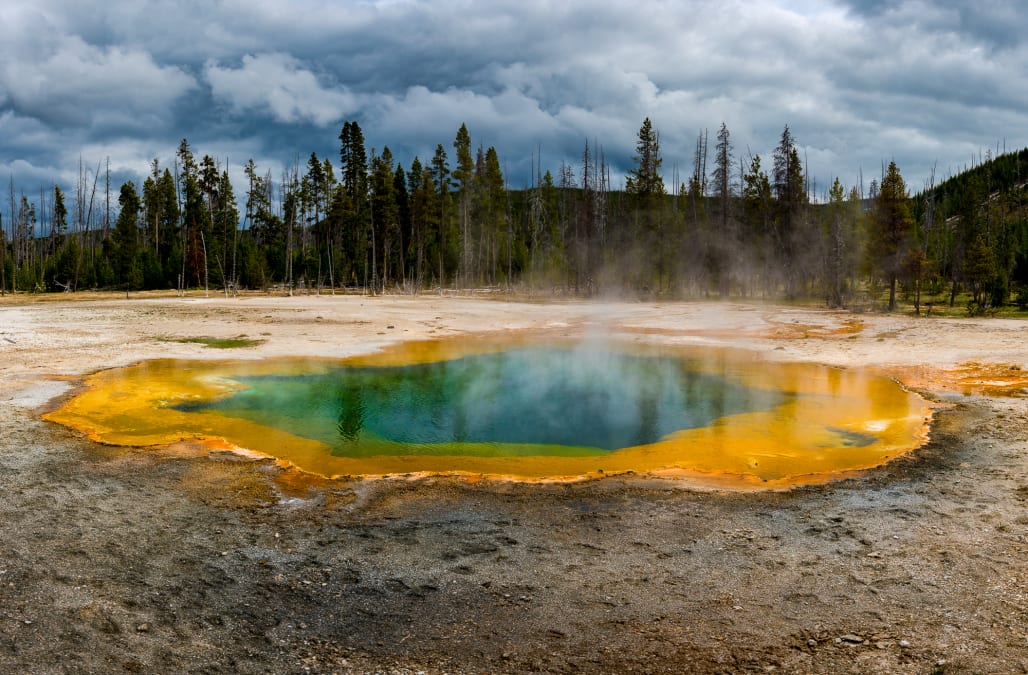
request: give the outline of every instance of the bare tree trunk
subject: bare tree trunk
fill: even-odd
[[[239,226],[237,222],[233,224],[232,262],[232,277],[233,293],[238,293],[238,283],[236,262],[237,260],[237,247],[239,231]]]
[[[915,279],[915,315],[920,317],[921,295],[921,282],[920,271],[918,271],[918,275]]]
[[[96,193],[97,184],[100,170],[100,164],[98,161],[98,166],[94,175],[94,179],[87,210],[86,217],[86,230],[89,241],[90,253],[90,263],[95,273],[95,244],[91,228],[91,220]]]
[[[216,262],[218,266],[221,277],[223,281],[223,290],[226,298],[230,297],[229,296],[229,283],[225,275],[225,271],[223,266],[219,255],[215,254]]]
[[[0,298],[6,294],[6,244],[2,221],[2,213],[0,213]]]
[[[201,237],[202,249],[204,257],[204,275],[205,297],[209,297],[208,269],[207,252],[204,234],[201,229],[200,235]]]
[[[371,231],[372,239],[371,243],[372,253],[372,294],[377,294],[378,277],[377,272],[377,256],[376,233],[376,229],[374,223],[374,217],[372,214]]]
[[[103,227],[103,234],[102,239],[105,239],[109,235],[110,225],[110,166],[109,155],[106,159],[105,184],[105,198],[106,202],[105,215]]]
[[[285,203],[287,196],[291,190],[296,190],[297,186],[298,159],[294,161],[294,168],[293,175],[287,179],[287,174],[283,171],[283,186],[281,192],[283,207],[283,218],[286,229],[287,248],[286,255],[286,279],[287,293],[289,297],[293,297],[293,241],[294,219],[297,208],[295,202],[290,213],[285,213]]]
[[[13,173],[9,184],[9,196],[11,211],[12,265],[12,293],[16,293],[17,289],[17,238],[15,230],[17,222],[15,199],[15,194],[13,182]]]
[[[335,293],[334,275],[333,264],[333,253],[331,232],[329,230],[327,248],[329,276],[331,292],[334,296]]]
[[[511,214],[510,194],[509,185],[505,185],[505,217],[508,227],[507,246],[508,268],[507,283],[509,292],[513,290],[512,279],[512,251],[513,229],[513,220]]]

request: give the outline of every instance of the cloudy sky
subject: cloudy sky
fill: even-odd
[[[108,156],[116,181],[144,176],[152,158],[169,165],[180,139],[187,137],[196,155],[211,154],[241,178],[241,166],[250,158],[272,174],[313,152],[338,162],[338,134],[344,120],[359,121],[369,148],[387,145],[406,167],[415,155],[427,160],[440,142],[451,156],[457,127],[466,122],[474,145],[496,146],[512,188],[527,184],[532,153],[541,149],[543,166],[556,173],[562,159],[578,164],[586,140],[602,145],[617,181],[630,163],[638,128],[648,115],[660,134],[667,184],[676,162],[683,177],[690,172],[697,133],[728,125],[737,156],[763,155],[765,168],[783,127],[789,124],[820,190],[836,175],[848,186],[878,176],[883,161],[896,160],[910,188],[919,189],[935,165],[941,177],[958,171],[980,152],[1028,145],[1028,20],[1019,0],[684,0],[678,1],[542,0],[291,0],[4,0],[0,5],[0,178],[32,196],[54,181],[73,191],[80,158],[92,170]]]

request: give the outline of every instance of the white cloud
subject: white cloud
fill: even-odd
[[[312,72],[303,68],[295,58],[283,53],[244,55],[239,68],[224,68],[212,62],[205,67],[205,77],[216,99],[224,99],[238,114],[252,110],[268,110],[277,121],[285,123],[308,122],[322,126],[338,121],[358,107],[358,98],[345,89],[336,90],[323,87]]]
[[[7,93],[7,104],[20,111],[57,124],[88,125],[99,111],[111,109],[134,112],[151,112],[162,117],[171,103],[196,86],[194,79],[177,66],[160,66],[146,53],[134,48],[115,46],[101,48],[88,44],[76,36],[65,36],[60,39],[52,39],[47,49],[45,41],[36,46],[45,53],[29,58],[19,58],[18,54],[9,54],[0,68],[0,85]]]
[[[199,152],[237,156],[239,146],[270,163],[309,153],[336,157],[337,124],[346,118],[360,121],[370,146],[389,145],[401,163],[442,143],[449,150],[458,125],[466,121],[475,144],[496,145],[503,162],[517,164],[540,147],[552,170],[563,160],[578,162],[586,138],[604,145],[615,172],[627,168],[640,122],[649,115],[660,132],[666,167],[690,170],[697,132],[727,123],[739,156],[758,152],[767,160],[784,125],[789,124],[821,183],[838,173],[847,182],[894,156],[911,184],[934,164],[958,163],[972,149],[1006,137],[1009,146],[1028,144],[1028,20],[1016,0],[727,0],[715,6],[701,0],[655,1],[646,10],[615,0],[498,0],[489,4],[455,0],[300,0],[296,3],[235,0],[4,0],[0,5],[0,157],[32,156],[33,167],[67,161],[55,150],[69,145],[126,154],[125,167],[139,160],[132,144],[170,149],[187,136]],[[33,129],[31,137],[9,133],[13,127]]]

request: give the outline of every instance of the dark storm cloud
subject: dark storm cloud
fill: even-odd
[[[728,123],[738,157],[760,153],[766,167],[783,126],[789,124],[820,187],[837,175],[848,185],[894,158],[915,189],[936,163],[941,174],[959,169],[973,154],[1006,138],[1011,148],[1028,143],[1028,50],[1021,36],[1027,27],[1016,2],[953,2],[938,0],[827,3],[810,0],[737,0],[716,5],[697,1],[648,3],[646,11],[624,2],[502,0],[497,2],[387,0],[359,2],[311,0],[289,3],[248,0],[115,0],[105,3],[64,0],[8,1],[0,9],[0,177],[12,176],[29,194],[54,179],[69,188],[78,176],[80,155],[89,167],[109,156],[117,177],[139,177],[155,156],[168,165],[180,140],[188,137],[195,153],[216,155],[241,180],[241,165],[251,158],[274,175],[313,152],[337,160],[339,127],[345,119],[360,120],[369,148],[387,145],[405,165],[417,154],[426,161],[440,142],[450,155],[457,127],[466,122],[475,145],[496,146],[513,187],[525,184],[532,155],[541,150],[544,167],[556,173],[562,159],[577,165],[586,141],[600,143],[618,178],[630,166],[637,129],[648,115],[660,132],[668,182],[674,165],[687,177],[698,132]]]
[[[915,25],[921,30],[933,33],[950,33],[969,37],[990,49],[1003,49],[1017,46],[1023,41],[1024,32],[1023,5],[1005,0],[950,0],[946,1],[902,0],[847,0],[846,4],[853,12],[872,20],[876,23],[888,25]]]

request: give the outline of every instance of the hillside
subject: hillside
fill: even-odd
[[[933,268],[936,284],[949,284],[951,300],[963,284],[970,292],[981,309],[999,306],[1012,300],[1024,307],[1028,302],[1028,189],[1028,148],[989,159],[913,197],[913,211],[922,233],[926,256]]]

